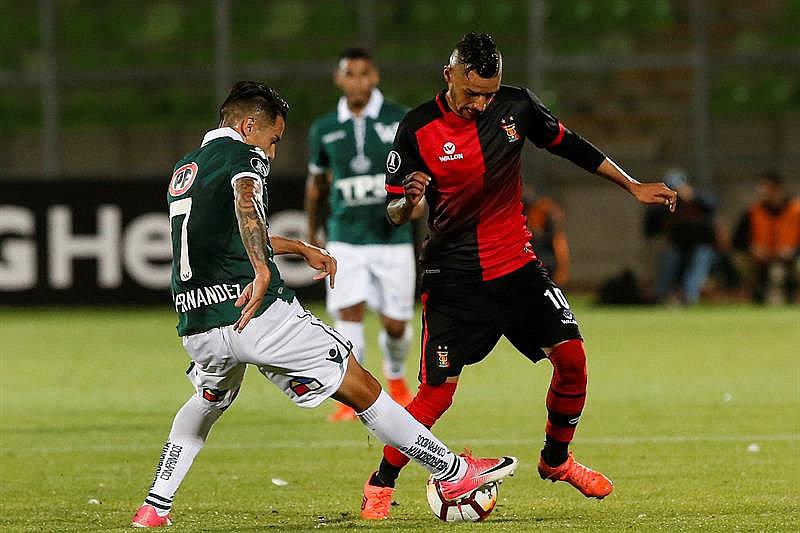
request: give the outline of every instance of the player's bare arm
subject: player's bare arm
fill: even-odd
[[[318,174],[310,173],[307,178],[306,183],[304,204],[307,220],[307,241],[316,246],[321,246],[316,236],[319,223],[319,212],[320,200],[323,196],[323,192],[327,189],[329,178],[327,174],[323,173]]]
[[[304,241],[285,238],[286,237],[272,236],[270,240],[273,250],[276,255],[287,254],[294,254],[302,256],[309,266],[319,271],[313,278],[315,281],[329,277],[330,288],[334,288],[335,278],[337,267],[336,259],[325,249]]]
[[[238,222],[241,239],[254,270],[255,276],[252,282],[247,285],[235,303],[236,307],[242,307],[241,316],[233,326],[237,331],[241,332],[259,308],[269,285],[270,279],[270,273],[268,265],[268,238],[265,212],[261,197],[261,182],[249,177],[244,177],[237,180],[233,183],[235,211]]]
[[[411,220],[415,213],[415,210],[424,198],[425,191],[431,180],[430,176],[420,171],[417,171],[407,175],[403,182],[404,196],[400,198],[390,201],[387,208],[388,217],[392,224],[399,226]]]
[[[621,168],[610,159],[606,157],[595,172],[597,174],[615,183],[632,194],[638,200],[642,203],[649,204],[659,204],[666,205],[672,213],[675,211],[677,200],[677,192],[669,188],[663,183],[642,183],[630,176]]]

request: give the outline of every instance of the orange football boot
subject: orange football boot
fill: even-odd
[[[611,493],[613,489],[613,482],[601,473],[583,465],[574,460],[572,452],[569,452],[567,461],[556,467],[552,467],[547,464],[541,456],[538,465],[538,471],[542,479],[548,479],[553,482],[558,481],[566,481],[577,489],[587,497],[593,497],[598,499],[602,499]]]
[[[354,410],[350,407],[346,405],[340,403],[338,407],[337,411],[328,415],[327,420],[330,422],[337,422],[352,421],[357,419],[357,416]]]
[[[387,378],[389,393],[392,399],[405,408],[414,398],[407,386],[404,378],[399,378],[395,379]]]
[[[361,510],[361,518],[369,520],[384,520],[389,518],[392,498],[395,489],[391,487],[379,487],[370,484],[370,481],[375,474],[375,472],[369,476],[364,486]]]

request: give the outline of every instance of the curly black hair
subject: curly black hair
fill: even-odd
[[[289,110],[289,105],[276,90],[260,82],[252,81],[239,81],[234,84],[227,98],[220,107],[219,112],[220,121],[224,120],[230,113],[244,110],[265,113],[273,123],[280,114],[285,120]]]
[[[497,75],[501,67],[501,56],[493,37],[489,34],[484,33],[470,32],[465,35],[458,43],[455,50],[457,57],[457,61],[465,65],[465,74],[473,70],[482,78],[491,78]]]

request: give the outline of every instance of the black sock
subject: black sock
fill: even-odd
[[[544,447],[541,452],[542,457],[547,464],[552,467],[556,467],[564,463],[568,457],[568,449],[569,443],[564,443],[547,436]]]
[[[397,467],[391,464],[384,458],[381,462],[378,471],[374,473],[370,480],[370,485],[382,487],[389,487],[394,488],[396,479],[397,479],[401,470],[401,467]]]

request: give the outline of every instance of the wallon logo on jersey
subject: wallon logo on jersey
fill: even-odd
[[[463,153],[456,153],[456,145],[452,142],[449,141],[444,144],[442,149],[446,155],[439,155],[439,161],[444,162],[456,160],[463,159],[464,157]]]

